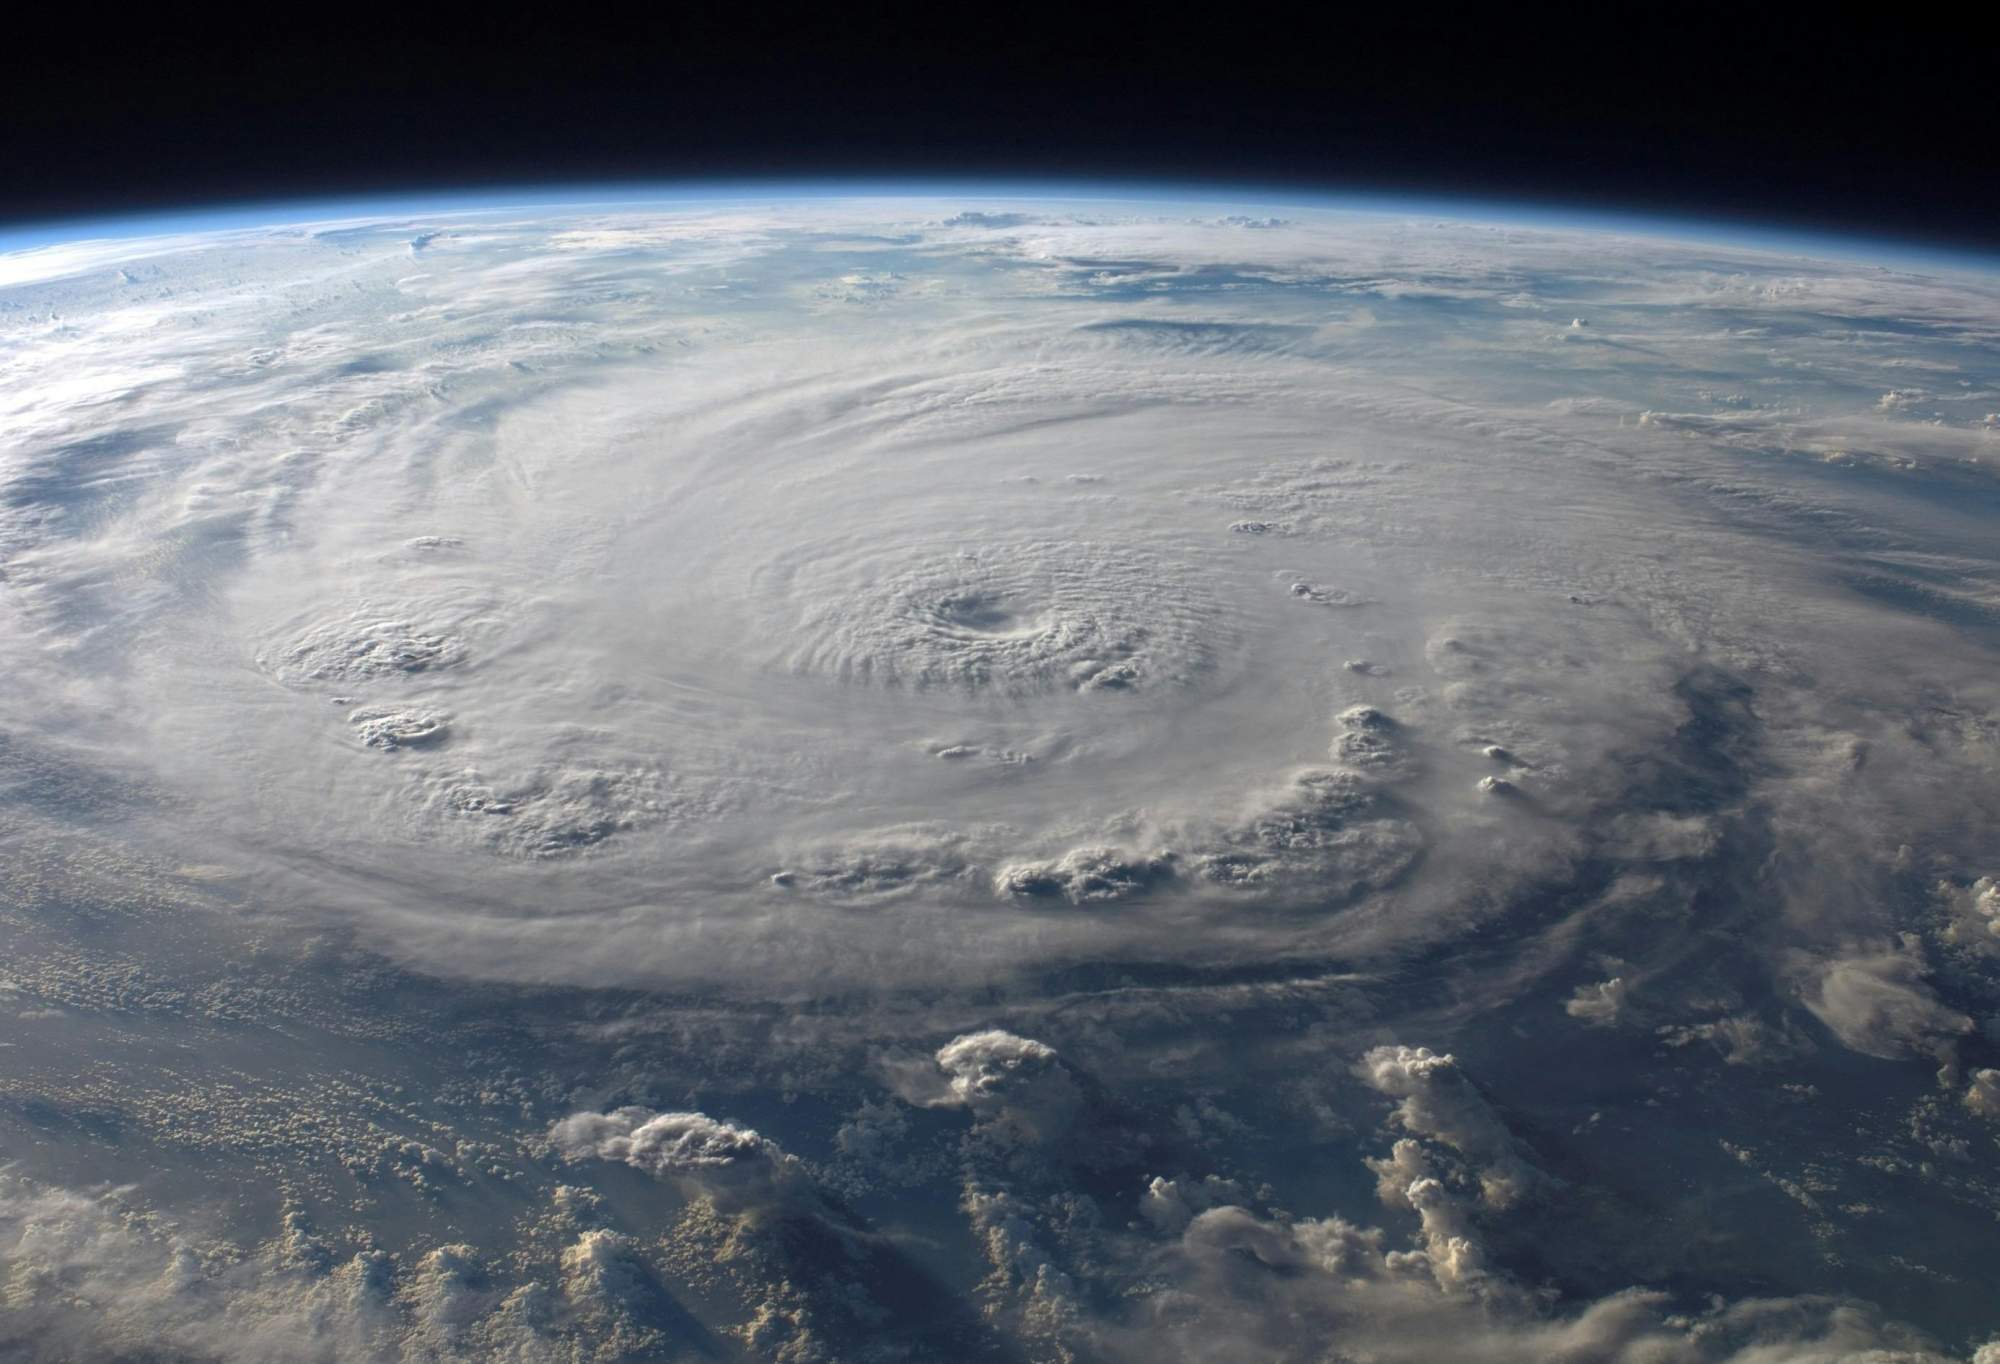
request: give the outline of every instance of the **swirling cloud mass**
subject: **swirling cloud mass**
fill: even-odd
[[[904,197],[438,214],[51,246],[0,257],[0,677],[0,1352],[27,1358],[1645,1361],[2000,1359],[1989,1278],[2000,1240],[2000,277],[1952,264],[1885,264],[1636,232],[1341,211]]]

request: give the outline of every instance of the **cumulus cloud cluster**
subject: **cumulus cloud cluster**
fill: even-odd
[[[1450,1054],[1436,1054],[1427,1048],[1395,1045],[1374,1048],[1361,1059],[1358,1072],[1369,1086],[1398,1100],[1395,1120],[1414,1136],[1447,1145],[1475,1170],[1483,1203],[1493,1208],[1505,1208],[1530,1194],[1543,1177],[1517,1150],[1511,1135]]]
[[[1040,1139],[1057,1138],[1076,1116],[1082,1101],[1074,1082],[1050,1046],[997,1029],[960,1036],[937,1051],[936,1063],[947,1079],[950,1098],[969,1109],[981,1122]]]
[[[669,1349],[671,1338],[647,1322],[619,1236],[605,1231],[586,1232],[564,1251],[553,1284],[506,1284],[497,1257],[464,1243],[443,1244],[401,1265],[379,1248],[341,1255],[296,1214],[269,1241],[248,1249],[165,1225],[113,1194],[93,1195],[10,1179],[0,1190],[0,1263],[5,1263],[8,1312],[0,1327],[0,1348],[22,1359],[173,1358],[233,1364],[284,1358],[343,1364],[377,1361],[512,1359],[553,1364],[620,1348]]]
[[[654,1113],[639,1107],[625,1107],[605,1114],[579,1113],[557,1124],[551,1135],[557,1147],[569,1155],[589,1155],[623,1162],[659,1176],[713,1171],[771,1159],[779,1153],[753,1130],[731,1126],[695,1112]]]

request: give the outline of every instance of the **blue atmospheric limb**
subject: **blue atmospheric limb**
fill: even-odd
[[[0,224],[0,253],[92,240],[273,229],[312,225],[373,223],[675,206],[692,208],[781,203],[798,204],[824,199],[950,199],[982,204],[1128,205],[1160,210],[1225,206],[1240,212],[1333,212],[1401,217],[1420,216],[1541,230],[1588,230],[1659,239],[1686,245],[1706,243],[1920,268],[1994,270],[2000,265],[1990,253],[1862,234],[1825,232],[1745,219],[1632,213],[1601,202],[1415,196],[1356,187],[1267,186],[1130,179],[746,179],[586,183],[227,203],[106,217]]]

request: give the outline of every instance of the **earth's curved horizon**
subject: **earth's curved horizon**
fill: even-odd
[[[2000,534],[2000,268],[1909,247],[1464,205],[965,187],[795,188],[577,204],[358,201],[1,234],[0,441],[0,1326],[0,1350],[32,1359],[1531,1360],[2000,1360]]]

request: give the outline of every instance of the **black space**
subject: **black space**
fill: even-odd
[[[562,20],[441,22],[385,11],[284,31],[138,34],[120,28],[15,44],[0,128],[0,223],[277,198],[640,179],[877,175],[1163,180],[1299,189],[1350,188],[1539,201],[2000,248],[2000,67],[1982,36],[1873,12],[1862,18],[1694,7],[1454,9],[1412,6],[1388,18],[1325,10],[1309,25],[1248,9],[1092,11],[1092,18],[1014,8],[820,12],[816,19],[718,4],[629,22],[578,11]]]

